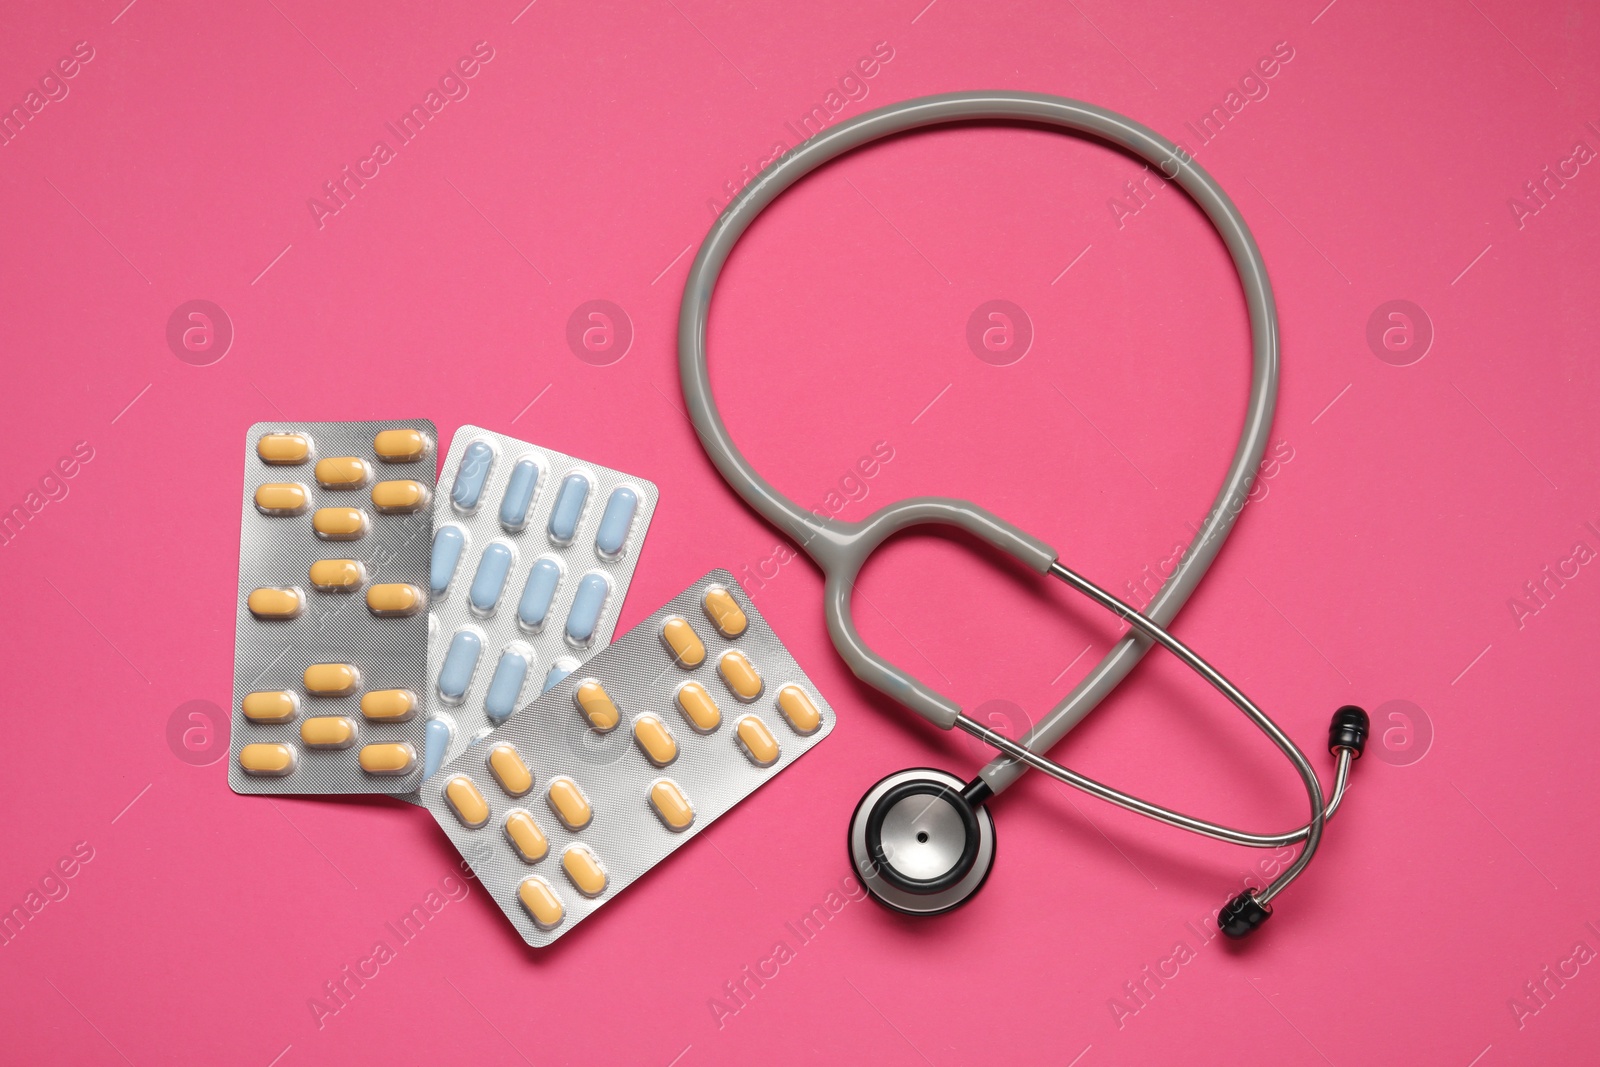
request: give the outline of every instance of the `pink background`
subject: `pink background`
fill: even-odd
[[[0,907],[23,907],[61,860],[75,874],[0,949],[0,1059],[84,1063],[804,1062],[1140,1064],[1154,1062],[1529,1064],[1591,1059],[1600,1030],[1600,949],[1593,684],[1600,512],[1594,351],[1598,174],[1566,159],[1600,145],[1596,8],[1479,0],[1406,9],[1354,0],[1206,5],[717,2],[339,5],[105,0],[8,7],[0,40],[0,104],[17,105],[79,40],[94,53],[0,152],[6,358],[0,508],[38,508],[1,546],[6,733]],[[1181,139],[1282,41],[1293,54],[1197,155],[1242,206],[1274,274],[1285,339],[1276,465],[1176,630],[1276,714],[1324,771],[1327,716],[1344,701],[1373,709],[1379,733],[1317,861],[1248,946],[1209,941],[1209,917],[1264,855],[1178,835],[1032,777],[996,802],[1000,858],[971,906],[936,921],[908,921],[849,896],[810,942],[789,930],[846,878],[845,821],[868,784],[908,764],[975,771],[983,753],[920,724],[851,680],[827,646],[813,567],[770,562],[781,539],[738,504],[703,457],[680,410],[673,332],[686,265],[719,203],[881,41],[892,53],[837,117],[928,92],[1020,88],[1093,99]],[[713,565],[767,573],[754,598],[841,713],[834,737],[550,951],[529,952],[475,884],[402,947],[385,926],[455,879],[457,858],[426,814],[393,801],[239,798],[224,783],[229,697],[241,436],[255,420],[385,417],[477,423],[656,480],[662,501],[621,623],[625,629]],[[1174,189],[1111,208],[1139,165],[1106,149],[1030,130],[956,130],[904,139],[829,167],[768,212],[732,260],[712,327],[714,378],[737,440],[779,487],[820,506],[880,440],[894,453],[842,514],[921,492],[968,496],[1058,546],[1068,563],[1117,590],[1165,558],[1205,511],[1234,440],[1248,376],[1244,313],[1220,243]],[[898,542],[867,571],[857,603],[868,638],[942,690],[1014,729],[1061,697],[1116,635],[1108,617],[953,540]],[[1057,754],[1122,787],[1255,830],[1286,828],[1304,816],[1293,774],[1237,715],[1170,661],[1153,657]],[[455,99],[320,228],[308,204],[482,40],[494,53]],[[967,317],[991,298],[1021,306],[1035,335],[1021,361],[993,367],[967,348]],[[219,304],[236,333],[223,359],[197,367],[168,348],[167,318],[191,298]],[[568,347],[567,317],[593,298],[625,308],[634,336],[621,361],[596,367]],[[1423,359],[1395,367],[1367,342],[1368,317],[1395,298],[1420,305],[1434,335]],[[321,1020],[309,1003],[382,940],[395,957]],[[794,956],[741,1003],[725,991],[782,942]],[[1519,220],[1508,201],[1563,164],[1566,183]],[[1509,604],[1549,565],[1570,575],[1543,603]],[[49,477],[81,441],[93,458]]]

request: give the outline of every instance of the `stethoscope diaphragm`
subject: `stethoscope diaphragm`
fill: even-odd
[[[995,829],[987,808],[969,801],[963,793],[966,783],[954,775],[929,768],[910,768],[884,778],[865,793],[851,820],[848,841],[852,865],[863,886],[883,905],[906,914],[931,915],[949,911],[972,897],[986,881],[995,859]]]

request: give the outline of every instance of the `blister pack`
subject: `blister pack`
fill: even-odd
[[[832,710],[727,571],[718,569],[696,583],[424,781],[422,800],[526,942],[540,948],[559,938],[827,736],[835,724]]]
[[[659,495],[654,483],[467,424],[456,431],[447,456],[434,512],[430,586],[432,635],[429,648],[424,777],[609,643]]]
[[[421,781],[428,640],[427,608],[436,448],[433,423],[415,420],[329,423],[257,423],[247,436],[241,530],[230,785],[238,793],[410,793]]]

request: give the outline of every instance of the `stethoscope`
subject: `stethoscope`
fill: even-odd
[[[825,617],[836,650],[857,677],[943,729],[959,728],[999,751],[970,783],[944,771],[913,767],[873,784],[854,812],[848,835],[849,856],[864,886],[880,903],[903,913],[932,915],[960,906],[981,888],[995,861],[995,831],[987,802],[1032,767],[1102,800],[1194,833],[1239,845],[1271,849],[1304,843],[1294,861],[1265,888],[1246,888],[1220,911],[1217,924],[1229,937],[1242,938],[1272,915],[1271,901],[1305,870],[1343,796],[1353,762],[1362,753],[1370,725],[1365,711],[1350,705],[1335,712],[1328,736],[1336,766],[1331,798],[1326,801],[1314,768],[1294,742],[1238,688],[1165,629],[1199,583],[1234,524],[1266,445],[1278,386],[1277,314],[1264,262],[1243,217],[1215,181],[1175,144],[1126,116],[1083,102],[1029,92],[968,92],[925,97],[884,107],[822,131],[784,155],[750,182],[713,225],[688,272],[679,326],[680,375],[690,417],[711,461],[746,503],[796,540],[825,574]],[[1253,353],[1252,381],[1243,431],[1211,512],[1147,611],[1142,614],[1059,562],[1053,549],[971,502],[935,497],[908,499],[885,506],[858,523],[820,519],[769,485],[735,446],[715,405],[707,368],[706,333],[712,289],[734,245],[764,207],[801,178],[844,152],[908,130],[971,120],[1043,125],[1111,143],[1139,156],[1185,189],[1211,220],[1230,251],[1248,304]],[[852,617],[851,598],[856,578],[869,555],[893,533],[931,523],[961,528],[1041,574],[1054,576],[1127,622],[1131,628],[1075,689],[1020,740],[1009,739],[963,713],[957,704],[881,657],[863,642]],[[1305,785],[1310,822],[1282,834],[1253,834],[1169,810],[1076,773],[1043,755],[1126,677],[1152,643],[1165,647],[1237,706],[1290,760]]]

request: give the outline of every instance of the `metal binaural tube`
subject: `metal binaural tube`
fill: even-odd
[[[1057,562],[1049,572],[1127,621],[1136,629],[1166,648],[1226,696],[1269,737],[1295,767],[1305,786],[1310,809],[1310,820],[1305,827],[1304,847],[1286,871],[1256,898],[1264,904],[1294,880],[1308,865],[1320,842],[1325,816],[1320,782],[1305,755],[1278,726],[1227,679],[1158,624],[1120,601],[1111,594]]]

